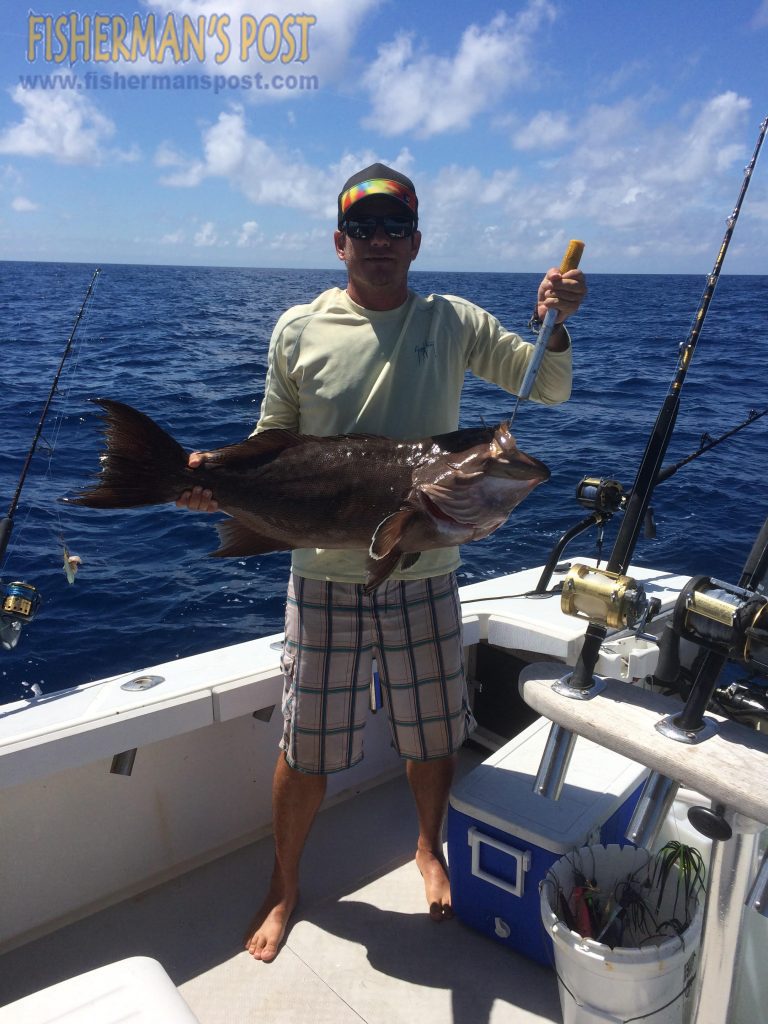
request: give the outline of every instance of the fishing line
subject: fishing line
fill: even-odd
[[[21,495],[35,452],[40,441],[47,416],[67,362],[73,350],[79,329],[93,294],[101,271],[98,267],[93,275],[71,330],[24,462],[15,491],[6,516],[0,520],[0,567],[3,563],[8,548]],[[33,619],[41,603],[41,597],[35,585],[17,580],[0,588],[0,649],[12,650],[20,639],[22,627]],[[64,553],[64,565],[68,579],[71,583],[77,566],[72,564],[61,534]],[[54,445],[48,444],[49,454],[47,476],[50,477],[51,460],[63,418],[62,412],[54,429]],[[32,510],[28,507],[25,519],[26,523]]]
[[[80,324],[81,329],[78,333],[65,373],[57,388],[57,394],[61,397],[58,412],[54,419],[51,440],[42,439],[48,450],[48,457],[44,478],[53,483],[53,459],[65,418],[68,413],[73,382],[77,380],[81,355],[88,340],[87,333],[88,323],[93,307],[93,302],[87,302],[85,306],[85,314]],[[61,549],[64,571],[70,584],[74,583],[76,573],[81,561],[79,556],[70,554],[64,535],[64,527],[60,505],[54,502],[52,508],[48,505],[38,505],[39,510],[55,518],[58,529],[58,539]],[[96,287],[91,295],[95,297]]]
[[[55,395],[66,364],[72,352],[80,325],[85,315],[89,301],[94,293],[101,269],[96,268],[74,322],[41,414],[20,475],[15,492],[6,515],[0,522],[0,564],[2,564],[10,539],[14,524],[14,519],[19,503],[21,495],[35,452],[40,441],[49,409]],[[58,428],[55,428],[55,438],[58,438],[62,416],[58,417]],[[48,445],[52,457],[54,446]]]
[[[77,378],[82,350],[88,339],[84,331],[78,338],[72,351],[72,355],[66,371],[66,382],[63,377],[57,388],[57,394],[61,399],[58,412],[53,421],[53,428],[50,436],[51,441],[42,436],[41,441],[45,446],[48,452],[48,466],[46,473],[50,476],[50,468],[69,403],[73,381]],[[92,307],[89,306],[82,323],[86,328]]]
[[[74,581],[74,577],[67,569],[69,552],[64,537],[64,527],[60,508],[55,502],[52,506],[43,504],[38,500],[27,501],[23,516],[19,522],[14,521],[14,530],[7,547],[4,570],[8,572],[29,521],[35,512],[54,519],[57,527],[57,539],[63,552],[65,572],[70,583]],[[52,464],[69,399],[69,391],[63,392],[60,386],[56,392],[63,397],[63,403],[54,420],[54,427],[51,441],[41,436],[40,443],[47,451],[47,461],[42,478],[53,484]],[[76,373],[83,341],[78,339],[77,347],[73,351],[77,352],[70,377]]]

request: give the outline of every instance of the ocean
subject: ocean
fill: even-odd
[[[89,400],[100,395],[127,402],[152,415],[188,449],[217,447],[248,435],[259,415],[271,329],[282,310],[344,281],[342,272],[105,265],[78,333],[26,481],[0,580],[33,582],[42,596],[42,606],[13,651],[0,651],[0,704],[29,695],[32,685],[45,694],[114,674],[135,670],[281,630],[289,555],[278,553],[246,559],[208,559],[217,541],[212,518],[167,507],[109,512],[69,507],[59,502],[98,472],[101,443],[99,413]],[[521,447],[548,463],[553,477],[526,500],[494,536],[462,548],[461,584],[543,564],[558,537],[586,514],[574,497],[584,475],[615,478],[629,490],[705,286],[705,275],[588,275],[590,294],[572,325],[575,362],[573,397],[559,408],[521,404],[513,429]],[[640,537],[633,561],[691,575],[700,573],[735,582],[768,510],[768,415],[674,474],[653,496],[657,538]],[[0,457],[0,516],[8,510],[46,398],[95,266],[76,264],[0,262],[0,378],[3,418]],[[680,413],[665,462],[675,463],[696,450],[703,434],[717,436],[766,406],[768,277],[722,275],[683,389]],[[418,293],[454,293],[482,305],[524,336],[540,274],[413,272],[410,284]],[[499,388],[467,376],[460,425],[496,422],[510,414],[515,400]],[[573,542],[564,556],[595,554],[597,537],[593,531]],[[62,545],[83,560],[73,584],[68,583],[63,567]],[[602,553],[608,558],[619,521],[619,515],[605,529]]]

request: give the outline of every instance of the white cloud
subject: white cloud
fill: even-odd
[[[205,176],[205,167],[203,163],[199,161],[194,161],[185,168],[178,171],[161,179],[162,183],[168,185],[178,187],[194,187],[200,184]]]
[[[538,208],[545,223],[591,220],[598,230],[602,228],[614,233],[614,243],[624,239],[630,231],[645,239],[647,251],[677,233],[682,248],[694,237],[702,238],[702,214],[713,208],[720,210],[722,188],[734,181],[729,172],[745,158],[746,152],[741,140],[750,101],[728,91],[665,122],[651,126],[652,117],[643,116],[640,105],[624,102],[613,108],[601,107],[590,110],[576,132],[580,145],[568,149],[550,175],[526,191],[520,202]]]
[[[204,140],[204,148],[206,171],[208,175],[226,177],[240,168],[247,157],[246,151],[247,135],[242,108],[237,108],[230,113],[225,112],[220,115],[218,120],[206,133]]]
[[[426,176],[418,166],[411,169],[419,191],[424,240],[418,264],[455,266],[458,252],[463,265],[482,269],[541,270],[558,262],[570,238],[586,234],[585,269],[597,265],[603,270],[641,265],[646,271],[659,267],[666,271],[691,269],[691,259],[706,261],[715,251],[725,214],[731,210],[747,151],[744,142],[749,102],[728,92],[660,119],[656,109],[648,109],[644,98],[588,108],[562,136],[560,144],[542,152],[542,158],[510,159],[508,167],[491,171],[458,161]],[[760,222],[768,209],[757,193],[750,196],[750,220]],[[535,117],[528,123],[546,124]]]
[[[264,238],[263,234],[259,229],[258,221],[247,221],[242,224],[236,243],[237,246],[243,248],[252,246],[263,242]]]
[[[465,30],[454,54],[447,56],[437,55],[416,47],[412,34],[401,33],[391,42],[380,47],[378,57],[363,74],[362,83],[371,96],[372,112],[362,123],[388,136],[410,131],[423,138],[443,132],[466,128],[480,112],[494,105],[511,86],[525,80],[531,72],[529,57],[530,41],[542,25],[554,19],[555,9],[547,0],[529,0],[528,6],[514,19],[501,12],[483,28],[473,24]]]
[[[508,199],[515,189],[518,178],[518,170],[495,171],[489,176],[482,175],[475,167],[463,168],[457,165],[451,165],[441,169],[433,181],[419,184],[419,195],[425,197],[421,202],[428,211],[438,211],[443,209],[453,214],[455,207],[476,208],[480,205],[498,205]]]
[[[562,114],[555,114],[549,111],[541,111],[533,117],[525,127],[516,132],[513,138],[513,145],[520,150],[540,150],[559,146],[563,142],[573,137],[573,129],[569,118]]]
[[[242,107],[222,114],[214,125],[205,130],[203,138],[203,159],[194,159],[163,180],[165,184],[179,186],[195,186],[207,177],[222,177],[228,180],[253,202],[285,206],[314,212],[322,200],[326,176],[307,163],[299,152],[276,150],[261,138],[248,135]]]
[[[0,187],[6,186],[13,189],[17,189],[21,187],[23,183],[23,178],[16,168],[9,164],[5,164],[0,167]]]
[[[23,196],[16,196],[11,203],[11,208],[16,212],[26,213],[35,211],[39,209],[39,205],[31,200]]]
[[[269,242],[269,248],[279,253],[287,252],[304,253],[314,248],[316,251],[324,249],[330,250],[330,236],[327,230],[320,228],[315,228],[309,231],[283,232],[274,235]]]
[[[655,165],[648,172],[649,181],[688,183],[700,179],[713,172],[717,173],[727,169],[746,155],[741,145],[731,141],[732,129],[742,118],[750,108],[750,101],[730,91],[715,97],[706,103],[690,127],[679,139],[674,147],[665,151],[657,150]]]
[[[185,234],[183,230],[179,229],[174,232],[171,232],[164,235],[159,239],[159,244],[164,245],[177,245],[183,243],[185,239]]]
[[[418,266],[454,266],[459,255],[463,264],[481,269],[541,270],[558,262],[569,238],[586,234],[585,267],[689,269],[693,257],[705,259],[732,201],[740,175],[733,168],[744,163],[748,102],[734,93],[727,92],[659,118],[658,105],[645,96],[587,108],[567,132],[562,121],[561,142],[537,156],[535,149],[516,161],[511,152],[505,168],[501,151],[496,150],[496,171],[459,160],[428,174],[407,149],[389,153],[370,150],[347,151],[333,164],[314,163],[303,150],[283,148],[251,133],[246,113],[240,106],[226,111],[202,131],[199,152],[183,155],[167,143],[157,151],[156,162],[169,172],[165,184],[193,186],[211,178],[224,181],[264,212],[226,230],[216,228],[213,221],[198,227],[196,245],[220,245],[225,238],[242,252],[255,248],[315,261],[330,258],[329,238],[340,184],[353,172],[377,159],[411,173],[418,186],[424,242]],[[276,233],[270,211],[290,208],[302,214]],[[750,197],[750,210],[757,221],[763,216],[758,194]],[[528,124],[547,124],[534,113]]]
[[[112,121],[104,115],[83,95],[75,92],[56,89],[25,89],[19,84],[11,93],[13,99],[24,111],[23,119],[0,133],[0,153],[32,157],[46,156],[65,164],[100,164],[108,154],[105,144],[116,132]]]
[[[628,158],[633,162],[642,150],[646,150],[648,129],[643,119],[642,103],[632,98],[627,98],[612,105],[596,104],[589,107],[581,123],[575,126],[574,138],[579,142],[568,152],[577,155],[582,169],[591,173],[609,170],[615,175],[617,167],[621,168]]]
[[[220,114],[216,122],[203,131],[202,143],[203,157],[181,155],[167,142],[161,146],[155,156],[155,163],[164,168],[173,168],[172,172],[161,179],[163,184],[175,187],[193,187],[212,177],[224,178],[253,203],[297,209],[328,221],[335,219],[337,195],[344,180],[357,170],[377,160],[390,163],[407,173],[412,161],[411,153],[405,148],[390,157],[368,150],[346,153],[335,163],[328,166],[319,166],[309,163],[300,151],[274,147],[262,138],[249,134],[244,109],[238,106]]]
[[[346,72],[350,52],[365,18],[382,0],[315,0],[308,6],[297,5],[294,0],[149,0],[146,7],[161,20],[168,14],[175,14],[178,23],[184,14],[195,20],[202,15],[208,26],[214,24],[213,19],[228,15],[230,20],[225,32],[232,45],[230,56],[219,64],[214,58],[222,56],[222,48],[215,34],[208,38],[205,63],[199,64],[196,59],[183,67],[185,72],[206,71],[225,76],[262,73],[266,80],[273,74],[317,75],[321,87],[343,79]],[[275,62],[267,62],[259,58],[257,45],[251,45],[246,61],[240,58],[240,26],[244,15],[260,20],[267,15],[274,15],[281,20],[287,15],[300,13],[314,16],[317,20],[307,28],[308,59],[304,62],[293,61],[282,64],[279,54]],[[284,89],[253,89],[238,91],[241,99],[256,102],[295,100],[313,92]],[[132,68],[141,74],[175,70],[174,66],[165,64],[161,68],[146,61]],[[300,28],[288,29],[298,45],[300,41]],[[287,53],[284,45],[280,55]]]
[[[688,107],[662,121],[647,101],[648,97],[592,107],[573,126],[573,134],[531,164],[499,198],[500,217],[483,236],[482,260],[486,267],[495,255],[499,262],[528,266],[537,255],[548,265],[556,261],[559,246],[589,226],[585,263],[594,258],[603,268],[635,262],[668,269],[677,258],[705,257],[717,239],[725,214],[731,210],[740,176],[735,169],[741,167],[749,153],[743,141],[750,101],[732,92],[725,92],[693,107]],[[485,176],[471,186],[479,192],[492,184]],[[751,214],[759,218],[759,209],[751,202]]]
[[[154,160],[155,165],[159,167],[177,167],[183,165],[184,161],[184,157],[176,150],[170,142],[162,141],[158,146],[155,153]]]
[[[214,246],[218,244],[218,238],[215,226],[212,220],[204,223],[196,233],[193,240],[193,244],[197,247]]]
[[[564,135],[555,160],[550,154],[536,165],[540,173],[530,175],[509,199],[508,210],[527,219],[533,210],[541,221],[551,223],[588,217],[603,225],[621,229],[656,222],[670,226],[692,209],[700,208],[711,187],[717,187],[722,176],[747,155],[740,139],[750,101],[732,92],[726,92],[665,122],[655,121],[639,100],[627,99],[613,106],[597,105],[588,109],[569,135]],[[528,126],[547,123],[548,111],[533,118]],[[512,138],[513,145],[519,142],[517,135]]]

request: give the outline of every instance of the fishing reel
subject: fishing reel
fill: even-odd
[[[762,673],[768,672],[768,598],[753,591],[705,576],[691,578],[682,590],[676,604],[672,619],[673,627],[678,636],[730,659],[738,661]]]
[[[576,498],[579,504],[589,511],[602,517],[607,521],[617,512],[625,508],[628,498],[623,486],[618,480],[599,477],[584,477],[576,488]],[[656,539],[656,530],[653,511],[650,505],[646,511],[644,525],[644,533],[647,539]]]
[[[561,609],[563,613],[578,617],[587,617],[592,621],[613,629],[630,628],[641,637],[646,624],[660,611],[661,603],[657,598],[649,599],[642,585],[631,577],[575,563],[564,578],[561,599]]]
[[[625,499],[623,487],[618,480],[599,477],[584,477],[577,486],[576,497],[578,503],[588,511],[611,515],[618,511],[622,506]]]
[[[32,621],[40,607],[42,598],[34,585],[20,581],[16,581],[5,585],[0,591],[0,647],[5,650],[11,650],[16,647],[21,636],[22,628]]]

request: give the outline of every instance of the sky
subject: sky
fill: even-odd
[[[413,177],[419,194],[423,240],[415,270],[537,272],[558,263],[570,237],[585,240],[584,270],[600,273],[707,273],[712,268],[768,106],[768,0],[528,0],[442,4],[381,0],[97,0],[37,0],[34,9],[17,0],[4,6],[0,35],[0,259],[216,266],[333,268],[336,198],[346,177],[379,159]],[[723,272],[768,275],[768,149],[765,145],[735,230]]]

